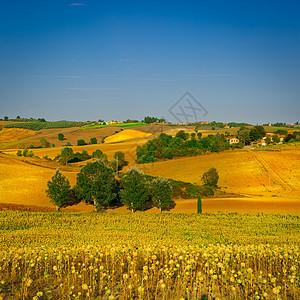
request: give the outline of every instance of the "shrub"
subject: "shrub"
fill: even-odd
[[[28,153],[28,149],[26,147],[23,151],[23,153],[22,153],[24,157],[27,157]]]
[[[219,178],[218,172],[217,172],[216,168],[211,168],[206,172],[204,173],[202,177],[202,181],[204,182],[204,185],[215,187],[217,186]]]
[[[28,157],[33,157],[34,155],[33,151],[31,150],[29,150],[27,154]]]
[[[18,149],[20,150],[17,150],[17,156],[22,156],[22,150]]]
[[[119,170],[117,159],[113,158],[108,162],[110,163],[108,163],[111,168],[116,172]]]
[[[95,158],[99,158],[100,159],[102,157],[103,153],[100,149],[95,150],[92,154],[92,157]]]
[[[59,133],[58,136],[58,140],[63,141],[64,139],[64,135],[61,133]]]
[[[42,148],[46,148],[50,146],[50,143],[45,139],[41,139],[40,143]]]
[[[278,135],[273,135],[272,138],[273,142],[278,143],[280,142],[280,137],[279,139]]]
[[[32,144],[31,143],[28,147],[28,149],[34,149],[34,145]]]
[[[296,140],[296,135],[292,134],[289,134],[285,136],[284,141],[285,142],[291,142],[289,141],[293,142],[294,141]],[[294,140],[292,141],[291,140],[292,140]]]
[[[189,133],[187,133],[183,130],[179,130],[181,131],[177,132],[175,136],[180,138],[184,140],[187,140],[189,136]]]
[[[85,141],[83,139],[79,139],[78,141],[77,139],[77,145],[80,146],[86,145]]]
[[[90,144],[97,144],[97,139],[98,138],[94,137],[90,139]]]

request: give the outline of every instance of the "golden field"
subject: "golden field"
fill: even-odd
[[[255,149],[231,150],[219,153],[207,154],[195,157],[187,157],[141,165],[137,166],[147,174],[155,176],[160,176],[200,184],[202,174],[212,167],[217,168],[220,176],[219,185],[221,189],[229,194],[226,198],[203,199],[203,209],[207,212],[223,211],[228,212],[253,213],[261,212],[270,213],[300,213],[299,177],[300,145],[292,145],[265,149]],[[27,209],[38,211],[38,206],[52,211],[53,206],[45,196],[46,184],[58,166],[74,186],[79,166],[87,162],[76,163],[66,167],[60,166],[54,162],[50,162],[42,158],[45,154],[52,159],[61,152],[61,146],[51,148],[33,149],[34,155],[41,158],[20,158],[16,156],[17,149],[6,149],[1,156],[0,165],[0,204],[8,210],[8,204],[14,204],[17,210],[17,205],[28,205]],[[80,152],[84,149],[91,153],[97,149],[101,149],[111,159],[116,151],[123,151],[129,164],[124,170],[131,166],[136,164],[136,147],[144,143],[150,138],[160,133],[160,129],[174,134],[181,128],[170,128],[165,125],[140,126],[141,131],[128,129],[115,134],[113,131],[107,141],[111,139],[111,143],[81,146],[72,146],[74,152]],[[56,144],[60,142],[63,146],[72,136],[73,141],[83,138],[87,141],[91,137],[106,133],[117,128],[108,127],[96,129],[83,130],[75,128],[43,130],[30,137],[38,140],[51,137]],[[179,198],[172,212],[186,212],[191,213],[196,210],[196,199],[181,201]],[[79,211],[88,212],[93,210],[92,206],[82,204],[63,209],[67,211]],[[61,131],[65,133],[66,140],[58,142],[57,135]],[[121,207],[116,211],[127,212],[126,208]],[[21,143],[27,141],[28,137],[15,142]],[[148,212],[157,212],[155,207]],[[49,132],[45,136],[44,131]],[[123,138],[129,140],[122,141]]]
[[[300,273],[299,256],[299,248],[300,234],[298,228],[299,216],[264,215],[214,214],[149,214],[145,213],[127,214],[105,214],[26,213],[0,212],[1,241],[0,258],[0,299],[167,299],[200,299],[204,294],[210,299],[299,299],[299,277]]]
[[[21,139],[23,139],[27,137],[31,137],[35,135],[37,133],[34,131],[26,129],[8,128],[3,128],[0,132],[0,144],[5,143],[7,143],[17,141]]]
[[[106,210],[102,213],[93,213],[94,207],[83,203],[64,208],[62,213],[54,213],[55,207],[45,195],[46,184],[58,166],[73,186],[76,181],[76,176],[84,162],[64,166],[42,158],[45,154],[52,158],[60,153],[62,145],[69,141],[74,145],[78,139],[84,138],[86,142],[93,136],[100,137],[106,133],[103,129],[84,130],[74,129],[64,129],[66,140],[59,142],[56,135],[63,130],[49,130],[0,145],[3,149],[0,155],[0,211],[0,239],[0,300],[24,299],[160,299],[169,300],[202,299],[203,295],[216,300],[247,299],[284,300],[300,298],[300,247],[299,215],[300,211],[299,184],[300,145],[294,145],[254,150],[248,149],[229,151],[139,165],[146,174],[181,180],[201,184],[201,175],[211,167],[217,168],[220,176],[219,185],[221,190],[227,192],[222,198],[203,198],[203,214],[196,215],[196,199],[177,199],[175,209],[160,214],[158,208],[152,208],[146,212],[131,213],[124,207]],[[111,132],[111,137],[120,140],[109,143],[72,147],[75,153],[86,149],[90,154],[99,148],[111,159],[116,151],[123,151],[129,163],[123,170],[135,164],[135,149],[160,132],[141,126],[141,133],[128,134],[126,140],[120,141],[126,130],[119,133]],[[33,149],[35,157],[19,157],[15,154],[20,146],[34,143],[38,145],[41,138],[46,138],[57,147]],[[164,128],[175,135],[179,128]],[[10,212],[16,210],[27,212]]]
[[[149,133],[143,133],[143,132],[131,129],[127,129],[127,130],[122,131],[115,134],[106,138],[105,141],[105,143],[114,143],[128,140],[133,139],[142,138],[151,136],[151,134]]]

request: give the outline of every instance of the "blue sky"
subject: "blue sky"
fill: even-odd
[[[146,114],[173,120],[168,110],[188,90],[208,112],[206,116],[199,116],[199,120],[231,121],[257,123],[282,121],[287,122],[299,121],[300,101],[300,1],[109,1],[30,0],[26,1],[0,0],[0,116],[44,117],[48,120],[86,120],[111,119],[124,120],[128,118],[142,119]]]

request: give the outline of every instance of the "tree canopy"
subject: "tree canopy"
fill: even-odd
[[[68,179],[57,169],[55,173],[52,177],[47,183],[48,190],[47,188],[46,193],[47,195],[56,206],[57,211],[58,211],[63,207],[67,205],[70,199],[71,188]]]
[[[216,169],[217,168],[211,168],[206,172],[204,173],[202,177],[202,181],[204,182],[204,185],[215,187],[217,187],[218,182],[219,178],[219,175]]]
[[[101,160],[97,160],[86,164],[77,175],[77,181],[74,190],[75,190],[75,194],[79,199],[83,199],[89,203],[93,203],[96,211],[102,208],[108,207],[116,198],[116,183],[114,171],[105,163]]]
[[[153,180],[151,184],[152,198],[154,205],[159,208],[160,212],[165,209],[168,209],[171,201],[172,199],[172,188],[170,182],[165,178],[158,177]]]
[[[150,193],[149,189],[149,185],[145,177],[144,173],[135,167],[131,167],[124,176],[123,181],[123,188],[120,192],[121,200],[123,204],[127,205],[129,209],[133,212],[138,209],[142,209],[145,207],[145,203],[149,200]]]

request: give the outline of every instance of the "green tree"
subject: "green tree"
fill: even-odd
[[[202,202],[200,193],[199,193],[197,201],[197,213],[200,214],[202,213]]]
[[[280,142],[280,137],[279,139],[278,134],[277,136],[276,134],[272,136],[272,138],[273,142],[278,143]]]
[[[9,119],[9,117],[8,116],[4,116],[4,121],[8,121]]]
[[[22,156],[22,150],[18,149],[20,150],[17,150],[17,156]]]
[[[254,126],[254,127],[250,129],[249,136],[251,141],[255,141],[264,137],[266,134],[265,130],[263,126]]]
[[[61,133],[59,133],[58,136],[58,140],[63,141],[64,139],[64,135]]]
[[[196,133],[191,133],[191,139],[195,139],[196,135]]]
[[[22,153],[24,157],[27,157],[28,153],[28,149],[26,148],[24,148],[23,153]]]
[[[90,144],[97,144],[97,139],[98,138],[94,137],[90,139]]]
[[[126,164],[125,157],[125,153],[121,151],[117,151],[116,153],[115,151],[114,158],[115,160],[116,158],[118,165],[118,170],[121,170],[123,166],[127,165]]]
[[[261,125],[257,125],[253,127],[256,128],[259,133],[261,137],[259,138],[265,137],[266,136],[266,132],[263,126]]]
[[[31,143],[28,147],[28,149],[34,149],[34,145],[32,144]]]
[[[50,144],[47,140],[43,138],[44,139],[41,139],[40,143],[42,148],[46,148],[50,146]]]
[[[92,153],[92,157],[97,159],[101,159],[102,161],[106,163],[108,162],[107,157],[108,156],[99,149],[98,149]]]
[[[83,139],[79,139],[78,141],[77,139],[77,145],[80,146],[86,145],[85,141]]]
[[[101,159],[100,158],[102,157],[103,153],[100,149],[95,150],[92,154],[92,157],[95,158]]]
[[[197,132],[197,138],[200,139],[202,138],[202,133],[201,132]]]
[[[123,204],[127,205],[130,210],[131,208],[132,214],[136,210],[144,208],[146,203],[149,199],[150,193],[149,189],[149,185],[145,177],[144,173],[135,167],[131,167],[127,172],[124,177],[123,182],[123,190],[120,191],[121,200]]]
[[[196,134],[197,132],[198,134],[198,132],[200,128],[200,126],[198,125],[196,125],[194,130]]]
[[[219,175],[216,169],[217,168],[211,168],[206,172],[204,173],[201,180],[204,182],[204,185],[215,187],[217,187],[218,182],[219,178]]]
[[[112,158],[108,163],[111,168],[116,172],[117,172],[119,167],[118,168],[118,163],[117,159],[113,158]]]
[[[114,171],[101,160],[97,160],[86,164],[77,175],[77,181],[74,189],[75,191],[75,195],[80,199],[85,199],[86,202],[94,204],[95,208],[95,212],[102,208],[108,207],[116,198],[116,184],[115,175]]]
[[[68,147],[64,147],[61,151],[61,153],[59,159],[60,163],[65,164],[63,165],[67,165],[69,161],[72,157],[74,153],[72,148]]]
[[[184,140],[187,140],[189,136],[190,135],[183,130],[181,130],[177,132],[175,136],[180,138]]]
[[[250,130],[246,130],[248,129],[244,130],[240,130],[238,133],[238,139],[241,140],[244,144],[245,145],[249,145],[250,143],[250,135],[249,137]]]
[[[170,182],[165,178],[157,177],[152,181],[151,186],[152,195],[152,199],[155,205],[155,206],[159,208],[160,212],[165,209],[168,209],[171,201],[172,199],[172,188]]]
[[[31,150],[29,150],[27,154],[28,157],[33,157],[34,156],[34,152]]]
[[[51,180],[48,181],[47,184],[48,189],[46,191],[47,196],[50,198],[52,203],[56,205],[56,210],[58,211],[63,207],[67,206],[71,196],[71,188],[68,179],[57,169]]]

